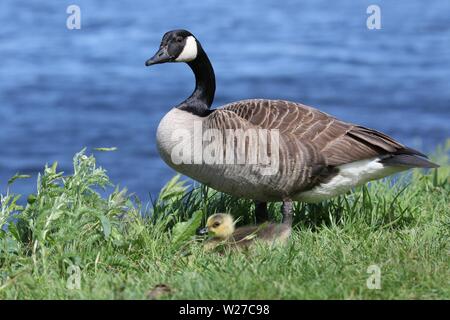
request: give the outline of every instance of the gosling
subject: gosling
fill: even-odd
[[[213,236],[205,242],[205,250],[211,250],[223,244],[224,245],[231,248],[248,248],[257,241],[269,244],[285,244],[290,235],[291,231],[291,225],[286,223],[281,224],[269,223],[265,223],[253,226],[246,226],[235,228],[235,222],[230,214],[219,213],[211,216],[207,219],[206,227],[199,231],[200,235],[210,234]]]

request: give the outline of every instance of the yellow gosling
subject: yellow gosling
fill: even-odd
[[[231,248],[247,248],[257,241],[270,244],[281,244],[286,242],[291,232],[291,228],[289,224],[285,224],[265,223],[258,225],[235,228],[235,222],[230,214],[219,213],[213,215],[208,218],[205,229],[200,230],[200,234],[210,234],[211,238],[206,241],[205,246],[205,250],[211,250],[222,244]]]

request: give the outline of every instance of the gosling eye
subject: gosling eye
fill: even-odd
[[[215,222],[212,226],[214,227],[212,228],[216,228],[220,226],[220,223],[219,222]]]

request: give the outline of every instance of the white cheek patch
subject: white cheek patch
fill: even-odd
[[[175,61],[180,62],[188,62],[193,60],[197,57],[197,53],[198,49],[197,48],[197,44],[195,38],[192,36],[190,36],[186,38],[185,45],[182,52],[181,53],[175,60]]]

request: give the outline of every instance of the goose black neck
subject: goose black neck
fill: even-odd
[[[214,99],[216,85],[215,82],[215,76],[213,68],[209,59],[199,43],[198,44],[198,53],[196,59],[188,63],[195,76],[196,86],[194,91],[191,96],[178,106],[179,109],[187,111],[199,116],[205,116],[211,113],[210,108]]]

